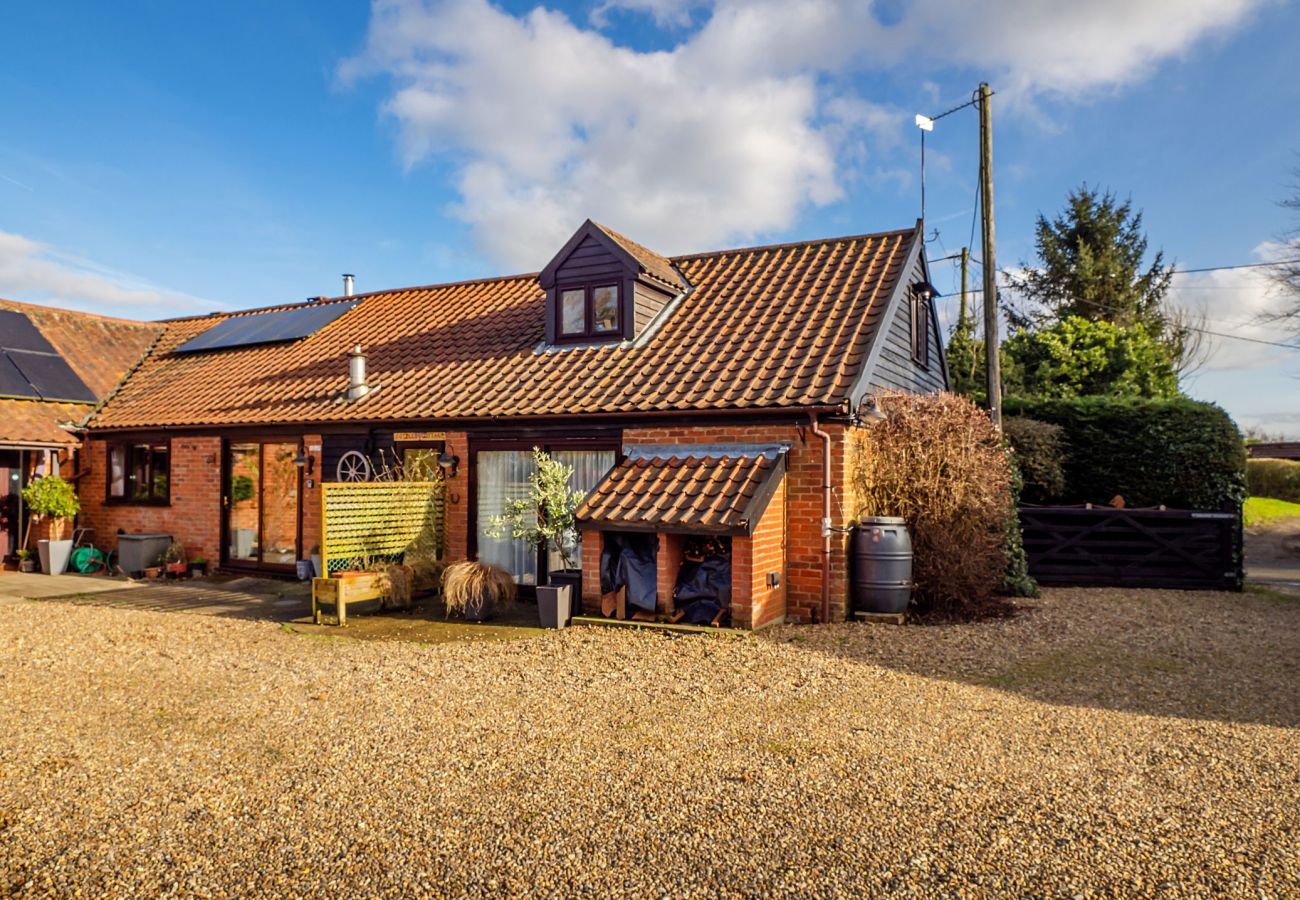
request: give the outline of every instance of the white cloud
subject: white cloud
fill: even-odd
[[[648,14],[660,28],[679,28],[690,25],[693,11],[709,5],[705,0],[604,0],[593,9],[590,20],[599,27],[605,27],[608,23],[608,14],[611,10],[620,9],[630,12]]]
[[[857,0],[717,0],[703,25],[668,51],[638,52],[541,6],[518,18],[478,0],[375,0],[366,49],[340,69],[345,80],[376,73],[389,75],[395,87],[383,110],[398,121],[401,153],[409,166],[435,155],[454,162],[461,202],[457,208],[486,252],[510,267],[537,267],[583,217],[599,219],[664,252],[701,249],[788,228],[805,209],[839,199],[846,179],[892,141],[911,116],[846,91],[846,77],[857,71],[885,71],[904,65],[935,70],[966,67],[985,72],[1009,101],[1031,102],[1038,95],[1072,96],[1140,78],[1163,59],[1186,52],[1196,40],[1237,23],[1260,0],[1102,0],[1072,4],[1017,0],[973,4],[965,0],[920,0],[887,8]],[[636,8],[666,25],[679,24],[701,5],[685,0],[613,0],[598,8]]]
[[[1277,309],[1279,294],[1266,268],[1223,270],[1175,275],[1169,296],[1174,305],[1204,319],[1203,327],[1220,335],[1206,334],[1205,339],[1209,356],[1203,368],[1207,371],[1269,368],[1289,365],[1300,367],[1300,354],[1291,350],[1221,335],[1229,335],[1282,344],[1286,337],[1277,327],[1264,321],[1264,317]],[[1266,241],[1255,248],[1252,254],[1262,262],[1284,258],[1286,247]]]
[[[90,312],[130,317],[153,318],[187,314],[200,309],[213,309],[215,304],[181,293],[160,288],[57,250],[50,246],[17,234],[0,231],[0,297],[44,303]]]

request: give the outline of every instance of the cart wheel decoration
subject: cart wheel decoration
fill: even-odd
[[[337,480],[341,482],[363,482],[370,481],[372,476],[372,467],[368,458],[358,451],[352,450],[343,454],[338,463],[336,470]]]

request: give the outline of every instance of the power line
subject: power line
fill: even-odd
[[[1284,265],[1300,263],[1300,258],[1284,260],[1270,262],[1262,262],[1254,263],[1182,269],[1175,269],[1172,274],[1177,275],[1184,274],[1230,270],[1269,267],[1276,267]]]

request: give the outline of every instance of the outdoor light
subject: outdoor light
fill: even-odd
[[[913,285],[913,289],[920,298],[924,300],[929,300],[939,296],[939,291],[930,283],[924,281]]]
[[[458,469],[459,457],[444,449],[437,459],[437,463],[444,471],[445,476],[449,478],[456,476]]]
[[[292,460],[292,464],[304,472],[305,475],[310,476],[313,470],[313,462],[312,457],[303,452],[301,452]]]
[[[919,114],[915,114],[915,125],[922,130],[932,132],[934,129],[934,121],[932,118]]]
[[[876,399],[872,397],[868,397],[863,400],[859,407],[858,416],[866,425],[872,425],[884,421],[887,417],[886,413],[881,409]]]

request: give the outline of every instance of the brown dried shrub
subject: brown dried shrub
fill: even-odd
[[[460,560],[447,566],[443,573],[442,590],[447,615],[458,614],[476,614],[485,608],[487,613],[513,602],[517,593],[513,577],[501,567],[472,560]]]
[[[872,516],[901,516],[907,521],[914,548],[913,579],[915,584],[913,602],[919,612],[966,618],[998,611],[1002,605],[993,599],[1002,584],[1007,565],[1003,544],[1010,517],[1015,515],[1012,494],[1012,470],[1002,439],[985,413],[964,397],[951,394],[919,395],[886,392],[877,399],[887,418],[871,427],[856,429],[850,434],[849,475],[854,520]]]

